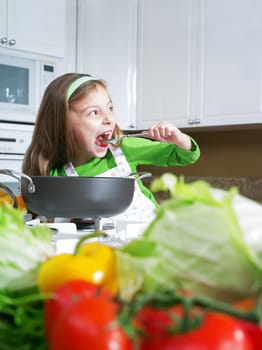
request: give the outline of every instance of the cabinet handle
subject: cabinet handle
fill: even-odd
[[[188,120],[188,123],[189,125],[200,124],[201,120],[198,118],[196,119],[192,119]]]
[[[16,40],[14,39],[10,39],[8,42],[9,47],[10,46],[14,46],[16,44]]]
[[[7,37],[3,37],[0,39],[0,43],[3,45],[6,44],[8,40]]]

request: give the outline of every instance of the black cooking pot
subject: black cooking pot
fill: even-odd
[[[21,185],[21,194],[25,202],[28,209],[35,214],[48,217],[81,218],[111,217],[119,214],[126,210],[132,202],[134,191],[135,181],[144,177],[152,176],[150,173],[133,173],[126,177],[77,177],[63,176],[59,177],[45,176],[34,176],[30,177],[25,174],[8,169],[0,169],[0,173],[11,176],[19,180]]]

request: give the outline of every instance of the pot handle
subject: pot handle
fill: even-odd
[[[35,186],[31,178],[27,175],[21,172],[18,172],[14,170],[8,169],[0,169],[0,174],[2,174],[10,176],[18,180],[20,183],[21,185],[21,180],[22,178],[26,178],[29,181],[28,188],[29,193],[34,193],[35,191]]]
[[[148,172],[134,172],[130,173],[128,176],[127,174],[127,178],[130,177],[134,178],[136,181],[140,180],[144,178],[151,177],[152,175],[152,173]]]
[[[18,202],[16,197],[12,190],[7,186],[1,183],[0,184],[0,188],[5,191],[7,195],[8,195],[12,198],[13,202],[13,206],[14,208],[18,208]]]

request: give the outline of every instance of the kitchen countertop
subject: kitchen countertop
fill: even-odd
[[[240,194],[245,196],[258,202],[262,204],[262,178],[246,178],[218,177],[185,177],[184,179],[186,183],[189,183],[198,180],[203,180],[209,183],[214,187],[222,189],[227,190],[234,186],[238,188]],[[160,202],[164,200],[168,199],[169,196],[167,192],[159,192],[154,194],[157,201]],[[153,177],[143,179],[143,183],[147,186],[149,186],[153,179],[160,176],[151,176]]]

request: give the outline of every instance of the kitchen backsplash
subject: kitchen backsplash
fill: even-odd
[[[185,176],[184,178],[185,182],[189,183],[198,180],[203,180],[209,183],[214,187],[226,190],[234,186],[238,188],[240,194],[245,196],[258,202],[262,203],[262,178],[245,178],[217,177],[195,177]],[[158,203],[168,198],[168,193],[164,192],[154,193]],[[143,181],[146,186],[150,186],[150,184],[154,178],[159,176],[154,176],[144,179]]]

